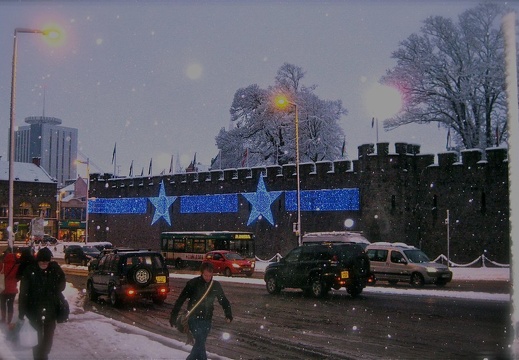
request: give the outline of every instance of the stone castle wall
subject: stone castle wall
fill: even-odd
[[[447,239],[450,257],[454,262],[465,263],[473,260],[483,253],[499,262],[509,263],[509,214],[507,149],[497,148],[463,151],[460,156],[454,152],[440,153],[436,164],[434,155],[422,155],[417,144],[395,143],[395,153],[390,152],[388,143],[359,145],[357,160],[300,164],[301,190],[346,189],[359,189],[359,209],[334,211],[311,210],[301,212],[303,232],[346,230],[344,224],[347,218],[355,223],[349,230],[362,230],[370,241],[405,242],[419,247],[432,257],[447,253]],[[163,184],[166,196],[178,196],[169,209],[170,224],[163,218],[154,222],[155,207],[148,201],[144,212],[137,214],[90,213],[89,234],[91,241],[110,241],[118,246],[137,246],[158,249],[160,233],[164,231],[240,230],[254,232],[257,238],[256,254],[261,258],[269,258],[279,252],[283,254],[297,245],[297,239],[292,230],[297,217],[296,211],[287,210],[286,197],[296,189],[296,166],[291,165],[219,170],[207,172],[113,179],[110,174],[91,174],[90,197],[98,199],[142,198],[157,197]],[[238,206],[233,212],[191,213],[181,212],[181,197],[187,195],[238,194]],[[267,192],[281,192],[270,206],[273,224],[263,216],[248,224],[253,205],[241,194],[258,192],[258,182],[261,175]],[[447,210],[450,221],[448,238],[446,224]]]

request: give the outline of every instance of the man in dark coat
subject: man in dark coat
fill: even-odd
[[[33,349],[33,356],[35,360],[47,360],[52,347],[54,333],[56,326],[56,317],[57,307],[59,303],[59,297],[66,286],[65,274],[57,262],[51,261],[52,255],[51,251],[47,248],[43,248],[38,251],[36,258],[37,263],[28,265],[25,269],[21,280],[19,298],[19,319],[23,320],[25,316],[29,319],[31,325],[37,330],[38,336],[38,344]]]
[[[186,360],[206,360],[207,357],[205,344],[210,331],[214,307],[214,300],[217,299],[224,311],[227,321],[231,322],[233,318],[232,316],[231,305],[224,293],[221,284],[213,278],[214,269],[212,264],[208,263],[203,263],[201,267],[201,276],[189,280],[176,301],[170,315],[170,324],[173,328],[176,324],[177,318],[184,302],[189,299],[187,307],[189,312],[195,306],[204,295],[209,287],[211,287],[205,298],[191,313],[188,321],[189,327],[194,339],[194,344],[190,354]]]

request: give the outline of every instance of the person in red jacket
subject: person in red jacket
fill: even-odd
[[[14,310],[14,301],[15,297],[18,292],[16,273],[17,275],[18,266],[15,255],[14,255],[9,247],[5,252],[5,254],[1,266],[4,272],[0,276],[5,276],[5,289],[0,295],[0,302],[1,322],[4,323],[10,324],[13,318]]]

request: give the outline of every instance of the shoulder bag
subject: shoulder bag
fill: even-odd
[[[56,319],[57,323],[63,323],[68,321],[70,310],[69,304],[62,293],[59,293],[58,298],[58,302],[56,308]]]
[[[179,314],[177,318],[176,325],[177,330],[188,335],[188,340],[187,338],[186,344],[192,343],[193,340],[192,335],[189,329],[188,323],[189,317],[194,311],[202,302],[206,297],[211,289],[214,281],[211,281],[208,287],[203,295],[191,309],[183,314]]]

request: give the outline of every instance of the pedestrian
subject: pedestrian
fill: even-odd
[[[20,286],[19,303],[19,319],[23,320],[26,315],[30,323],[36,330],[38,334],[38,343],[33,349],[33,356],[35,360],[47,360],[52,347],[54,333],[56,326],[56,321],[57,309],[61,293],[65,289],[66,283],[65,274],[57,262],[51,261],[52,257],[52,253],[48,248],[44,247],[39,250],[36,256],[36,263],[29,264],[25,269],[23,273]]]
[[[211,263],[202,263],[200,271],[201,275],[188,281],[175,303],[170,315],[170,326],[176,327],[177,318],[184,302],[189,298],[187,309],[190,314],[188,320],[189,329],[194,339],[194,343],[191,352],[186,360],[207,360],[206,347],[206,341],[211,328],[215,297],[218,300],[224,311],[227,322],[231,322],[233,318],[230,303],[226,296],[220,283],[213,279],[214,268]]]
[[[0,266],[4,273],[0,275],[5,277],[5,288],[0,295],[0,301],[1,323],[4,324],[10,325],[13,318],[14,308],[14,301],[15,297],[18,292],[16,273],[17,275],[18,265],[16,262],[16,258],[9,246],[4,254],[3,260]]]

